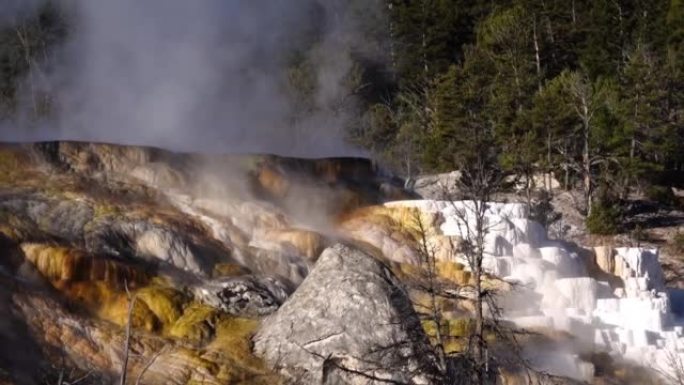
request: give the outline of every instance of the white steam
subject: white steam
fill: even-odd
[[[364,54],[359,42],[367,41],[359,27],[358,14],[378,14],[381,8],[376,1],[264,0],[239,1],[235,0],[92,0],[71,2],[64,0],[74,14],[68,41],[59,51],[58,65],[47,74],[45,84],[40,85],[56,96],[57,121],[32,125],[21,119],[0,126],[0,141],[75,140],[156,146],[185,151],[238,152],[264,152],[295,156],[336,156],[361,154],[345,142],[345,130],[355,112],[347,81],[353,65],[349,53],[352,49]],[[287,69],[294,51],[307,55],[315,85],[311,99],[315,105],[304,114],[296,114],[297,105],[287,82]],[[0,23],[12,13],[27,12],[23,2],[12,0],[17,6],[0,14]],[[307,41],[311,31],[317,31],[315,42]]]
[[[0,6],[0,26],[7,25],[11,25],[33,13],[44,0],[4,0]]]

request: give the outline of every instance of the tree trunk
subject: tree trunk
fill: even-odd
[[[573,28],[576,28],[577,19],[576,14],[575,0],[572,0],[571,3],[571,12],[572,18]]]
[[[551,164],[552,142],[552,136],[550,130],[547,135],[547,170],[546,168],[547,175],[546,179],[548,180],[548,184],[546,188],[549,193],[551,192],[552,188],[552,183]]]
[[[132,314],[134,310],[136,300],[136,296],[131,296],[128,287],[127,283],[125,282],[125,287],[129,302],[127,317],[127,321],[126,325],[124,346],[122,363],[121,374],[119,385],[126,385],[127,373],[129,357],[132,322]]]
[[[422,54],[424,77],[425,87],[427,87],[429,76],[429,67],[427,55],[427,38],[426,34],[427,24],[427,15],[426,0],[422,0],[422,17],[421,40]]]
[[[592,181],[591,170],[590,147],[590,123],[589,112],[586,98],[582,97],[581,101],[583,129],[583,154],[582,158],[583,178],[584,183],[583,184],[587,214],[591,214],[592,204]]]
[[[518,113],[522,113],[523,108],[522,101],[523,100],[522,89],[520,80],[519,73],[517,66],[513,65],[512,67],[514,76],[514,80],[516,87],[516,96],[517,94],[516,102],[517,108],[516,108]]]
[[[476,316],[475,335],[477,340],[476,343],[476,357],[478,384],[483,385],[485,377],[484,368],[487,364],[484,360],[485,353],[484,338],[484,323],[483,306],[481,280],[481,266],[476,269],[475,276],[475,288],[477,297],[476,300]]]
[[[476,262],[474,275],[476,295],[476,328],[475,332],[477,340],[476,358],[478,367],[478,385],[484,384],[485,376],[484,369],[487,364],[485,361],[484,320],[483,307],[483,298],[484,294],[482,290],[482,265],[484,254],[485,214],[487,197],[481,195],[477,209],[476,228],[477,233],[476,236]]]
[[[618,64],[618,74],[623,74],[621,69],[624,57],[625,57],[625,44],[624,33],[623,16],[623,12],[622,8],[619,3],[619,0],[614,0],[614,3],[617,9],[618,13],[619,28],[620,46],[620,54],[621,56],[617,62]]]
[[[436,259],[435,252],[428,247],[427,235],[427,231],[419,214],[416,214],[416,221],[419,228],[420,244],[421,253],[423,254],[421,261],[425,268],[428,274],[428,286],[430,301],[430,313],[431,321],[434,322],[435,330],[435,337],[437,342],[436,351],[438,362],[438,369],[440,373],[445,374],[447,373],[448,368],[444,346],[444,337],[441,330],[442,324],[442,314],[437,302],[438,288],[436,265]]]
[[[392,72],[392,77],[395,82],[397,79],[397,72],[395,44],[394,27],[393,17],[392,16],[393,6],[392,2],[388,0],[387,2],[386,0],[387,8],[389,24],[388,22],[389,41],[390,47],[390,56]]]
[[[532,170],[527,170],[526,174],[526,192],[527,214],[528,218],[531,212],[532,190],[534,187],[534,182],[533,177],[534,179],[534,174]]]
[[[636,99],[634,108],[634,112],[633,121],[635,126],[632,132],[630,144],[630,151],[629,155],[630,161],[630,166],[634,166],[634,160],[636,153],[636,133],[638,124],[639,106],[639,95],[637,92]],[[622,197],[624,199],[629,195],[630,189],[631,180],[631,176],[629,173],[625,176],[624,187]]]
[[[26,36],[25,28],[22,22],[15,30],[20,43],[23,49],[24,58],[28,67],[28,73],[30,92],[31,96],[31,100],[34,116],[37,116],[38,112],[38,108],[36,100],[35,91],[35,86],[33,70],[32,56],[31,47],[27,37]]]
[[[536,18],[533,18],[533,40],[535,52],[536,71],[537,77],[538,89],[541,93],[542,87],[541,65],[540,56],[540,50],[537,33],[537,25]]]

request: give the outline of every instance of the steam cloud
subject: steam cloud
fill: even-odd
[[[25,17],[33,13],[42,2],[42,0],[4,0],[0,8],[0,26],[12,24],[16,22],[17,20]]]
[[[93,0],[72,2],[65,0],[61,3],[73,10],[74,20],[68,42],[60,48],[58,64],[47,74],[45,84],[58,102],[56,121],[31,126],[21,119],[0,126],[0,141],[74,140],[157,146],[183,151],[238,152],[263,152],[306,157],[355,155],[362,153],[345,142],[345,129],[354,113],[345,80],[353,65],[348,53],[353,44],[364,42],[356,17],[361,12],[382,15],[377,1],[263,0],[238,1],[234,0]],[[313,111],[296,116],[297,100],[288,92],[286,67],[293,52],[306,52],[316,81]],[[10,7],[1,12],[0,23],[27,11],[38,1],[10,0]],[[311,30],[319,32],[313,49],[308,49],[306,38]],[[343,101],[348,108],[338,108]],[[363,46],[355,49],[364,54]]]

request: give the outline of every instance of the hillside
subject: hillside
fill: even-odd
[[[5,145],[0,149],[1,292],[4,320],[0,327],[0,377],[7,384],[59,383],[115,383],[125,366],[129,384],[225,384],[324,383],[329,381],[382,383],[387,377],[400,383],[440,383],[442,363],[466,376],[476,310],[475,279],[465,251],[458,244],[469,238],[459,215],[470,203],[421,200],[401,188],[401,182],[383,175],[364,159],[297,160],[270,156],[225,156],[171,153],[160,149],[69,142]],[[498,323],[486,327],[492,381],[504,384],[525,383],[527,376],[549,383],[657,383],[658,375],[642,369],[650,358],[669,368],[663,355],[673,338],[678,341],[676,296],[665,288],[657,254],[649,249],[584,248],[548,238],[540,225],[528,220],[523,204],[490,204],[482,284],[497,303],[485,303],[485,318]]]

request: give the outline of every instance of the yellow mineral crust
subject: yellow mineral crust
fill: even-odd
[[[265,232],[264,238],[271,241],[288,244],[297,250],[301,255],[305,256],[310,260],[315,261],[322,251],[325,246],[325,240],[320,234],[313,231],[298,229],[275,229]]]
[[[148,281],[147,275],[139,269],[109,259],[93,257],[77,250],[65,247],[28,243],[23,243],[21,248],[26,257],[44,277],[51,281],[67,281],[71,282],[84,281],[103,281],[115,287],[123,287],[123,282],[135,283]]]

